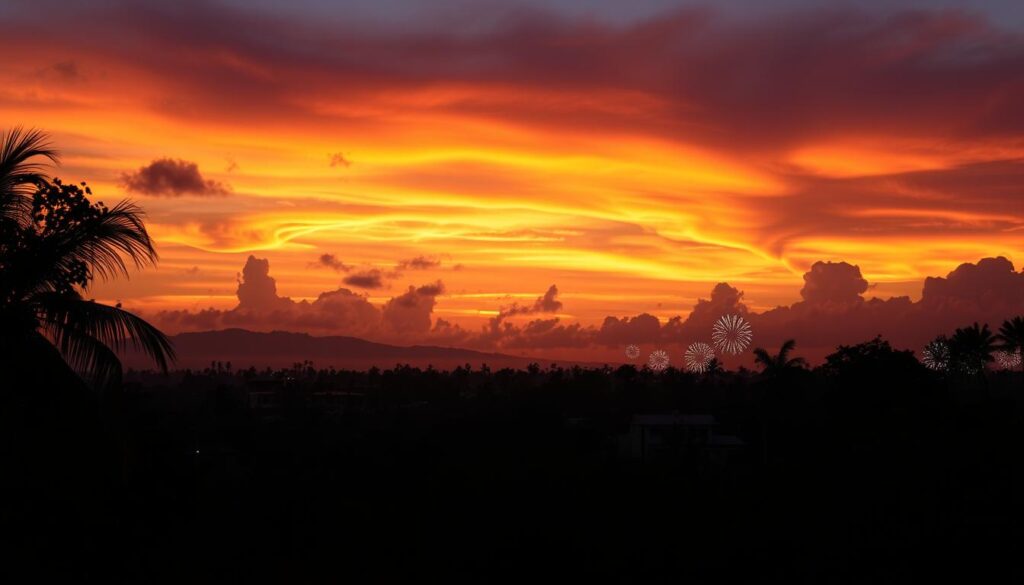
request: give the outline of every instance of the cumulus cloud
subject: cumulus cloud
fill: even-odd
[[[609,347],[634,343],[650,343],[660,340],[662,327],[660,322],[655,316],[645,313],[636,316],[619,318],[611,316],[606,317],[596,336],[598,342]]]
[[[559,293],[556,285],[552,284],[544,294],[536,299],[532,305],[520,305],[514,302],[511,306],[502,308],[499,315],[502,318],[515,315],[519,315],[539,313],[552,313],[557,312],[562,309],[563,305],[557,298]]]
[[[241,273],[237,290],[238,305],[230,310],[205,309],[198,311],[161,311],[154,316],[154,321],[172,331],[219,329],[229,327],[238,327],[261,331],[280,330],[303,331],[319,334],[340,334],[394,342],[408,342],[417,340],[431,330],[431,316],[438,296],[444,293],[445,286],[440,280],[417,287],[410,286],[406,292],[390,300],[382,307],[373,304],[364,296],[345,288],[323,292],[313,302],[297,301],[278,295],[276,281],[270,274],[270,261],[249,256]]]
[[[145,195],[173,197],[188,195],[213,196],[226,195],[231,191],[228,186],[220,182],[206,179],[202,176],[196,163],[178,159],[162,158],[153,161],[134,172],[124,173],[121,178],[122,185],[129,191]]]
[[[1024,274],[1016,272],[1012,263],[1005,257],[985,258],[976,264],[967,263],[962,264],[945,277],[930,277],[925,280],[922,296],[922,303],[937,307],[977,309],[987,308],[1001,310],[1008,310],[1018,306],[1024,301]]]
[[[862,277],[859,267],[843,262],[819,262],[813,264],[811,270],[803,276],[805,284],[801,291],[802,298],[808,303],[819,304],[827,303],[846,304],[855,303],[862,300],[861,296],[868,288],[868,282]]]
[[[1024,273],[1017,272],[1008,259],[999,257],[961,265],[945,277],[928,278],[924,283],[921,301],[914,302],[908,297],[876,298],[864,299],[869,284],[856,265],[843,262],[817,262],[804,276],[803,301],[758,313],[751,311],[743,301],[744,292],[726,283],[717,283],[708,299],[700,299],[686,318],[678,316],[662,321],[647,313],[625,317],[607,316],[599,327],[569,328],[555,320],[537,320],[522,328],[506,323],[491,327],[479,340],[500,348],[545,347],[544,340],[568,348],[582,348],[591,346],[620,347],[630,343],[683,346],[687,343],[709,339],[713,322],[726,313],[743,315],[753,326],[755,346],[774,348],[787,339],[797,339],[801,354],[813,360],[820,360],[838,345],[856,343],[881,334],[899,347],[917,350],[937,335],[975,321],[999,324],[1006,318],[1024,313]]]
[[[258,259],[250,255],[242,271],[242,276],[237,289],[236,294],[239,301],[239,308],[243,310],[262,311],[274,311],[288,304],[290,299],[278,297],[275,279],[269,276],[269,259]]]
[[[620,347],[630,343],[682,346],[693,341],[708,340],[713,322],[725,313],[742,314],[753,326],[755,346],[774,348],[787,339],[797,339],[801,355],[817,361],[840,344],[857,343],[881,334],[899,347],[918,349],[935,336],[974,321],[998,324],[1008,317],[1024,313],[1024,273],[1017,272],[1009,260],[999,257],[961,265],[944,277],[927,278],[920,302],[906,297],[864,299],[862,295],[870,288],[856,265],[842,262],[817,262],[804,276],[803,300],[756,314],[743,303],[744,292],[724,282],[715,285],[708,299],[699,299],[686,319],[680,316],[663,321],[648,313],[622,317],[608,316],[598,327],[564,322],[557,317],[534,318],[525,323],[514,323],[510,316],[559,312],[563,307],[554,284],[531,304],[504,307],[478,331],[467,329],[443,319],[432,320],[438,297],[446,292],[442,281],[408,288],[379,307],[346,288],[322,293],[314,302],[297,302],[279,295],[267,260],[250,257],[243,268],[237,292],[239,304],[234,310],[166,311],[155,316],[158,323],[175,331],[240,327],[261,330],[277,329],[351,335],[387,342],[442,344],[481,349],[514,350],[603,347]]]
[[[418,287],[409,286],[405,293],[389,300],[383,307],[382,313],[384,325],[395,333],[399,334],[420,336],[427,333],[431,328],[431,315],[436,304],[436,297],[444,292],[444,285],[440,280],[435,283]]]
[[[537,350],[550,348],[583,347],[590,345],[593,337],[592,328],[585,328],[578,323],[563,325],[558,318],[532,320],[521,328],[513,328],[505,332],[507,336],[503,341],[501,347],[509,349],[533,349]]]

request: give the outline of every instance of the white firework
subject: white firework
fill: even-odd
[[[999,367],[1006,369],[1015,369],[1020,367],[1022,363],[1022,358],[1021,353],[1018,349],[1014,351],[998,351],[994,353],[995,360]]]
[[[695,342],[688,347],[685,354],[685,360],[688,372],[703,373],[707,371],[711,362],[715,357],[714,349],[708,344],[703,342]]]
[[[640,349],[638,345],[632,344],[628,344],[625,349],[625,354],[628,359],[633,360],[637,359],[640,354]]]
[[[662,371],[668,367],[670,359],[667,352],[659,349],[660,350],[655,350],[649,355],[648,364],[651,370],[658,372]]]
[[[948,369],[950,360],[950,352],[948,344],[942,341],[935,340],[926,345],[922,352],[922,362],[927,368],[938,371],[943,371]]]
[[[750,324],[739,315],[725,314],[714,324],[712,332],[712,340],[715,346],[721,351],[728,354],[737,355],[745,351],[752,341],[752,332]]]

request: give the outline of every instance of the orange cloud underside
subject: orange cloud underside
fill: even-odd
[[[219,198],[135,196],[149,213],[148,224],[160,247],[161,265],[126,282],[101,283],[93,294],[147,309],[232,307],[236,275],[249,253],[270,259],[280,293],[301,300],[338,287],[343,274],[312,264],[321,253],[331,253],[350,266],[391,270],[400,260],[422,255],[444,259],[440,267],[420,272],[406,271],[370,296],[383,301],[411,285],[442,278],[449,293],[439,298],[435,316],[475,327],[516,294],[531,299],[556,282],[562,293],[563,319],[591,324],[610,314],[683,315],[715,282],[726,281],[746,291],[751,307],[767,307],[796,300],[802,272],[815,260],[843,260],[860,265],[866,278],[890,294],[917,294],[905,284],[948,271],[960,262],[998,254],[1019,258],[1024,247],[1024,209],[973,208],[926,189],[907,187],[901,174],[945,171],[985,161],[1020,159],[1024,149],[1015,139],[937,140],[878,127],[799,138],[773,149],[748,148],[739,136],[734,147],[702,139],[707,130],[671,134],[651,130],[678,115],[679,106],[644,88],[594,90],[494,81],[438,81],[407,88],[372,87],[345,92],[335,87],[287,92],[288,110],[241,119],[192,110],[189,94],[176,96],[172,80],[105,55],[78,55],[85,78],[59,85],[38,72],[68,56],[57,52],[16,59],[0,68],[0,120],[46,128],[64,152],[62,178],[90,181],[99,198],[111,201],[126,196],[119,177],[160,157],[195,161],[205,177],[231,186],[232,193]],[[256,61],[226,52],[210,56],[256,79],[276,74]],[[870,191],[892,195],[858,199],[859,182],[834,195],[827,185],[874,178]],[[637,123],[594,125],[559,121],[579,112]],[[330,166],[332,153],[340,153],[352,164]]]

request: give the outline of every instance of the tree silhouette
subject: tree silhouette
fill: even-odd
[[[1000,343],[1000,349],[1010,353],[1024,354],[1024,316],[1017,316],[1003,322],[1000,328],[997,338]],[[1022,360],[1021,368],[1024,372],[1024,360]]]
[[[976,321],[972,326],[956,329],[950,341],[950,360],[953,367],[960,372],[968,374],[981,374],[988,363],[993,361],[993,353],[997,348],[997,339],[991,332],[988,325],[980,326]]]
[[[794,349],[796,344],[795,340],[791,339],[784,342],[780,348],[779,352],[774,356],[768,353],[768,351],[762,348],[757,348],[753,350],[755,357],[755,363],[762,367],[762,372],[766,377],[773,378],[779,378],[798,370],[804,369],[807,365],[807,361],[800,357],[790,358],[789,354]]]
[[[147,353],[164,372],[175,353],[165,335],[144,320],[123,309],[87,300],[82,296],[96,276],[105,279],[128,275],[129,262],[137,268],[155,264],[158,257],[142,221],[143,211],[128,201],[110,208],[88,200],[91,190],[85,185],[66,184],[57,179],[47,180],[35,158],[57,159],[44,134],[37,131],[23,132],[19,128],[5,135],[0,143],[0,210],[3,228],[0,234],[0,352],[9,360],[15,354],[31,361],[47,343],[57,347],[67,364],[99,387],[120,380],[121,364],[115,353],[130,346]]]
[[[716,356],[709,361],[704,373],[707,378],[711,380],[716,380],[726,372],[722,363]]]

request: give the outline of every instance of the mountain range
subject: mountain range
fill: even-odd
[[[345,336],[314,336],[304,333],[279,331],[261,332],[234,328],[214,331],[180,333],[171,337],[177,356],[174,368],[205,368],[213,361],[231,362],[234,369],[246,368],[285,367],[306,360],[312,361],[316,367],[332,367],[343,369],[389,368],[401,363],[421,367],[431,365],[439,369],[451,369],[459,365],[472,364],[475,368],[485,364],[494,369],[509,367],[522,368],[539,359],[448,347],[416,345],[405,347],[372,342],[360,338]],[[133,351],[124,356],[125,366],[138,369],[149,369],[154,366],[143,354]],[[544,360],[544,366],[551,360]]]

